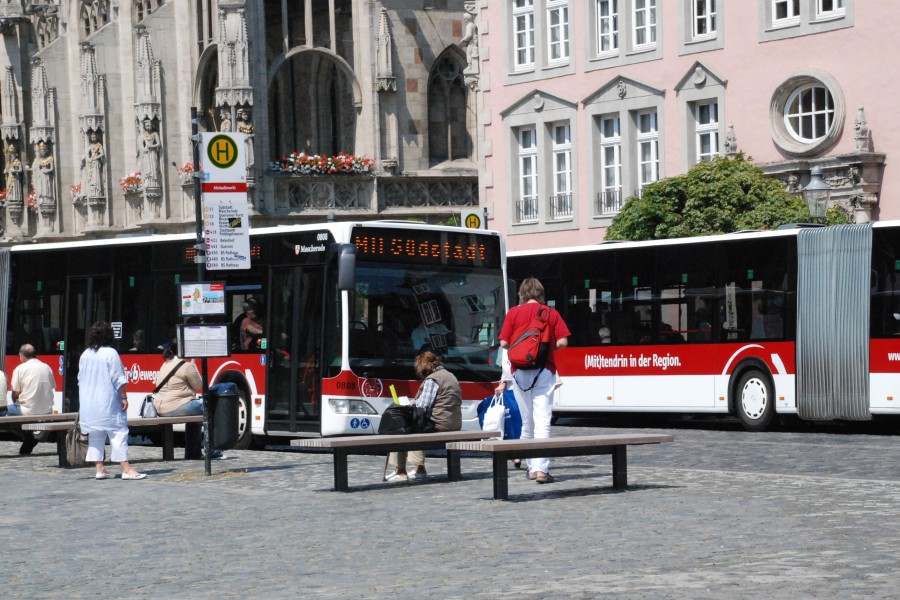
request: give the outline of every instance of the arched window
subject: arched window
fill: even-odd
[[[109,22],[110,18],[110,5],[109,0],[83,0],[79,13],[79,19],[82,24],[82,33],[86,37],[94,33]]]
[[[469,128],[468,107],[468,93],[462,73],[466,65],[466,61],[460,53],[449,50],[437,59],[429,79],[428,98],[428,112],[429,160],[432,165],[449,160],[471,159],[473,146]]]

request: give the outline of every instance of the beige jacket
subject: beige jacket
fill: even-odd
[[[160,416],[165,416],[197,397],[197,391],[203,388],[201,376],[195,364],[190,361],[185,361],[158,392],[154,396],[154,404]],[[155,384],[158,386],[168,373],[176,367],[183,359],[175,357],[164,362],[158,373]]]

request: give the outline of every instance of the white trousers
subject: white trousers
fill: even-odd
[[[110,431],[91,431],[88,435],[89,447],[86,457],[86,461],[91,463],[104,461],[106,440],[108,436],[110,442],[111,452],[110,460],[113,462],[123,462],[127,461],[127,455],[129,431],[126,427],[122,429]]]
[[[527,439],[532,438],[537,439],[550,438],[552,409],[552,395],[555,382],[555,375],[547,369],[535,370],[517,370],[513,375],[513,391],[521,413],[522,421],[521,439]],[[541,471],[549,474],[549,458],[535,458],[527,460],[528,470],[534,472]],[[527,392],[522,389],[532,387]]]

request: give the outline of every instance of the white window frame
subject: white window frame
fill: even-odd
[[[570,123],[568,121],[551,124],[551,131],[553,182],[553,195],[551,199],[550,214],[552,219],[567,218],[573,215],[572,156],[571,129]],[[570,195],[567,210],[559,210],[558,197],[565,194]],[[558,134],[562,135],[561,141]]]
[[[846,11],[845,0],[816,0],[816,20],[818,20],[844,17]],[[830,9],[826,7],[830,5]]]
[[[597,52],[598,56],[618,55],[620,47],[620,21],[619,4],[620,0],[596,0],[597,22]],[[609,7],[607,16],[603,16],[603,7]],[[603,47],[604,41],[608,41],[609,47],[604,50]],[[604,33],[604,25],[607,25],[607,33]]]
[[[698,163],[704,161],[709,160],[720,154],[719,135],[718,102],[714,100],[709,101],[698,102],[694,104],[696,159]],[[710,151],[703,152],[703,140],[708,138]],[[708,108],[708,120],[703,118],[703,108]]]
[[[659,181],[659,136],[658,113],[655,108],[636,112],[635,120],[638,187],[641,191],[646,185]],[[649,149],[649,156],[645,161],[644,154],[645,149]],[[649,168],[649,177],[645,177],[645,167]],[[644,128],[645,122],[649,127]]]
[[[632,0],[632,45],[635,50],[642,50],[656,47],[657,39],[657,0]],[[642,33],[645,37],[644,42],[639,42]],[[643,25],[638,24],[643,19]]]
[[[527,223],[539,221],[539,171],[537,129],[534,125],[519,128],[516,134],[518,145],[519,179],[518,201],[514,208],[516,216],[519,217],[518,202],[526,203],[533,207],[533,211],[528,211],[529,218],[516,219],[516,223]],[[531,166],[530,173],[526,173],[526,164]],[[530,145],[526,145],[526,133],[530,139]],[[531,194],[524,193],[530,185]]]
[[[800,25],[800,6],[801,0],[771,0],[772,27],[786,27]],[[780,6],[784,6],[785,10],[786,16],[782,18],[778,18],[778,11]]]
[[[546,8],[547,20],[547,32],[548,58],[549,64],[557,64],[569,62],[570,57],[570,43],[569,0],[548,0]],[[559,18],[554,25],[554,16]],[[554,39],[554,33],[558,34],[558,38]]]
[[[535,23],[534,0],[512,0],[513,4],[512,16],[513,22],[513,60],[516,71],[534,70],[535,64]]]
[[[618,193],[617,205],[621,207],[623,190],[622,181],[622,150],[621,119],[618,114],[600,116],[600,148],[601,180],[600,184],[601,194]],[[606,135],[607,129],[604,125],[608,122],[612,122],[612,135]],[[607,162],[608,150],[612,150],[612,162]],[[612,183],[610,184],[607,176],[611,172]],[[607,212],[601,209],[601,213]]]
[[[692,40],[697,41],[715,38],[717,34],[717,23],[716,0],[691,0],[691,32]],[[699,30],[701,23],[707,31],[701,33]]]
[[[803,144],[814,144],[822,140],[827,136],[833,127],[835,115],[835,100],[827,86],[815,82],[801,86],[792,92],[785,103],[783,116],[785,128],[788,133],[794,140]],[[802,108],[802,96],[807,93],[812,93],[811,105],[808,109]],[[821,106],[817,103],[816,90],[824,92],[825,105]],[[810,136],[804,135],[806,128],[803,123],[808,120],[812,135]],[[824,120],[824,129],[820,131],[817,122],[820,118]],[[796,125],[791,122],[797,121]]]

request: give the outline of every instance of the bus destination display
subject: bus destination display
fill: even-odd
[[[356,248],[358,258],[394,262],[402,262],[424,264],[440,264],[453,266],[490,267],[497,268],[500,264],[500,245],[497,236],[477,235],[465,231],[455,232],[396,229],[379,229],[355,228],[353,236],[353,242]]]

